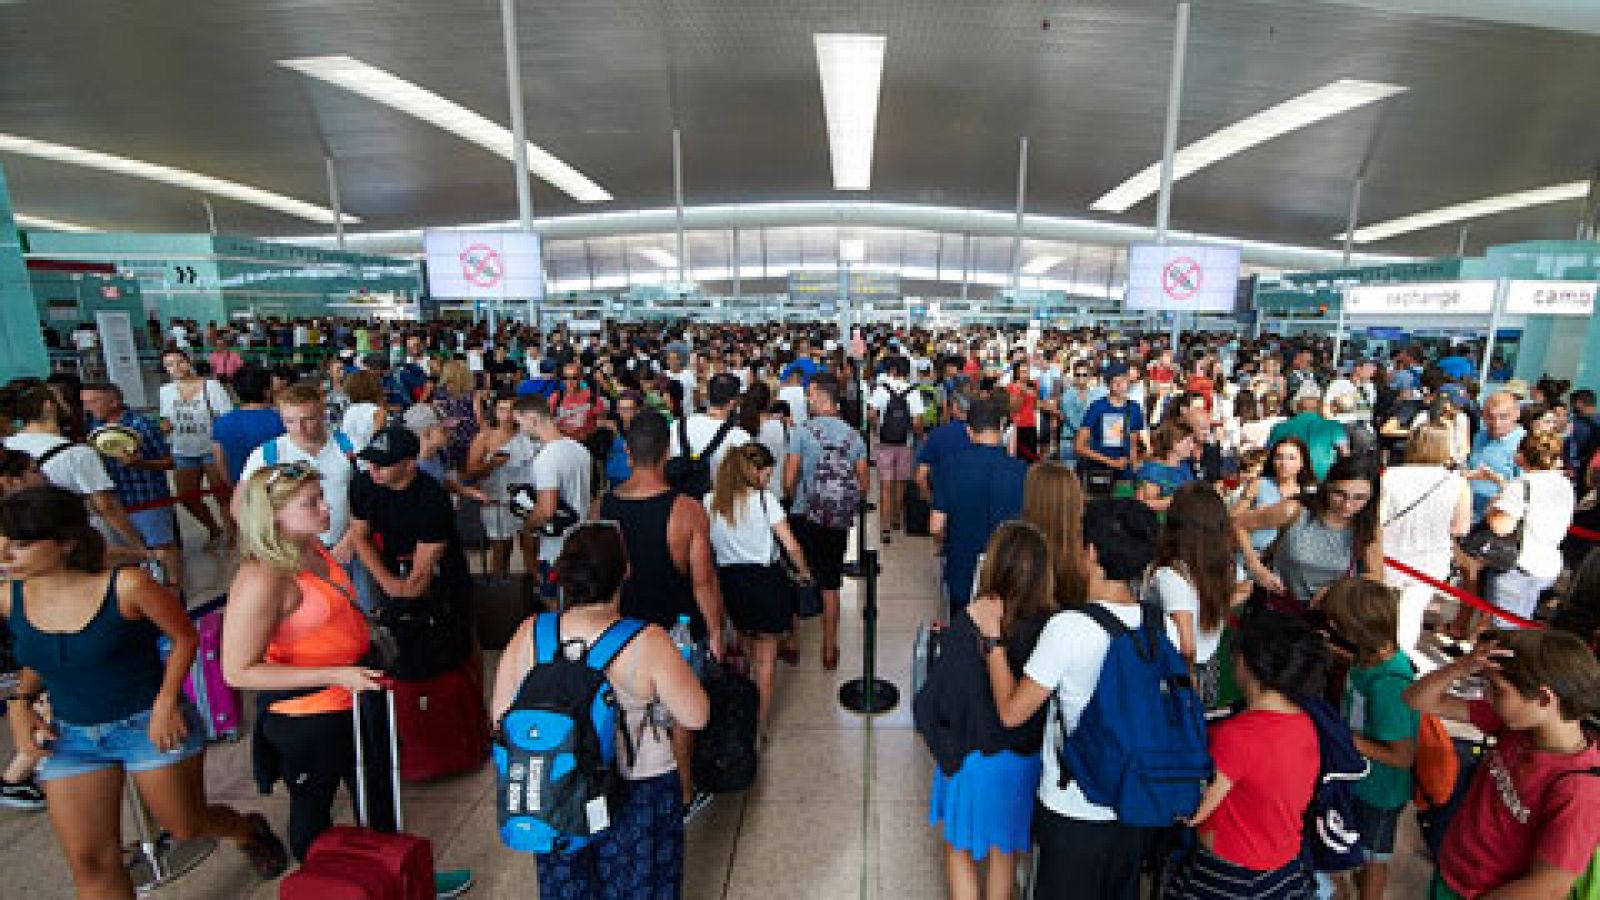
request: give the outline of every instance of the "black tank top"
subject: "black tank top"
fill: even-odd
[[[621,611],[622,616],[638,618],[670,630],[681,614],[690,616],[692,631],[697,640],[706,637],[705,622],[695,600],[692,582],[687,573],[679,571],[672,557],[668,540],[668,523],[679,492],[669,489],[648,498],[630,499],[608,494],[602,501],[600,518],[619,522],[622,527],[631,573],[622,588]]]

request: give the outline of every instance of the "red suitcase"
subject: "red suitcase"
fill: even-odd
[[[475,770],[484,763],[488,756],[490,731],[484,700],[481,657],[474,653],[461,668],[428,679],[418,680],[397,680],[393,682],[399,741],[400,777],[407,781],[424,781]]]
[[[280,882],[280,900],[433,900],[435,893],[433,850],[428,839],[403,833],[383,834],[364,827],[333,826],[316,839],[300,869]],[[403,829],[398,766],[392,765],[397,756],[395,701],[393,693],[385,692],[389,717],[391,775],[396,829]],[[355,705],[357,764],[357,810],[362,822],[368,821],[367,791],[363,779],[366,770],[358,701]]]

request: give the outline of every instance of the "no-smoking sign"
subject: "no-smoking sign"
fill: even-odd
[[[1177,301],[1186,301],[1195,296],[1203,285],[1204,271],[1199,262],[1189,257],[1179,257],[1168,262],[1162,271],[1162,290],[1168,296]]]
[[[463,274],[467,281],[479,287],[491,288],[499,284],[505,273],[505,266],[498,252],[485,244],[475,243],[463,250],[459,256]]]

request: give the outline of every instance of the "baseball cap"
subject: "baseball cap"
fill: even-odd
[[[365,448],[358,454],[358,458],[378,466],[391,466],[408,459],[415,459],[420,451],[420,440],[409,428],[397,426],[389,426],[379,430]]]
[[[418,432],[440,425],[442,420],[436,409],[427,403],[419,403],[413,405],[406,410],[403,416],[403,422],[406,428]]]
[[[1108,379],[1124,376],[1128,374],[1129,368],[1126,363],[1119,361],[1115,361],[1106,365],[1104,375]]]

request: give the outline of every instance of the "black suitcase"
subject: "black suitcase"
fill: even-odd
[[[905,532],[908,536],[931,536],[930,520],[931,510],[915,482],[908,482],[905,488],[903,513]]]

